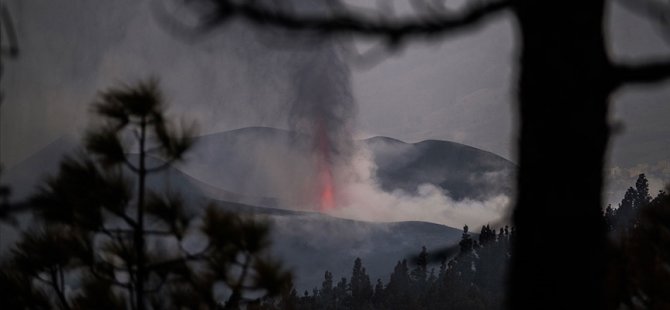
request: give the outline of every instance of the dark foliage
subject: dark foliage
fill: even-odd
[[[192,130],[175,128],[165,117],[161,96],[155,80],[134,86],[114,89],[102,93],[94,106],[94,112],[102,118],[100,127],[90,130],[85,136],[86,153],[63,159],[58,174],[47,179],[30,203],[38,227],[24,233],[0,271],[0,300],[10,305],[9,309],[182,309],[237,309],[264,297],[278,295],[290,280],[290,274],[266,252],[269,246],[269,225],[262,220],[221,211],[214,205],[209,205],[203,215],[196,212],[198,206],[189,206],[175,193],[150,192],[145,189],[146,178],[180,160],[192,144]],[[154,167],[146,166],[145,159],[149,156],[161,157],[166,164]],[[129,140],[133,140],[138,156],[137,162],[131,162]]]
[[[608,284],[609,308],[615,309],[620,305],[625,305],[630,309],[668,309],[670,305],[670,270],[668,266],[670,262],[670,197],[666,191],[670,191],[670,187],[659,192],[653,200],[648,193],[648,182],[644,174],[640,174],[634,188],[629,188],[618,208],[613,210],[609,205],[604,214],[607,222],[613,224],[609,226],[610,230],[610,236],[614,244],[610,254]]]
[[[332,273],[325,271],[322,287],[300,297],[296,294],[282,295],[276,299],[269,298],[257,305],[258,309],[470,309],[505,309],[508,266],[513,256],[511,250],[516,234],[514,227],[504,226],[497,231],[488,224],[482,228],[476,241],[465,226],[455,255],[441,262],[436,275],[430,263],[433,259],[424,246],[411,264],[406,260],[399,260],[385,282],[378,278],[373,289],[360,259],[355,259],[350,282],[344,277],[334,289]],[[619,208],[613,210],[610,205],[603,214],[607,222],[616,223],[610,231],[612,240],[615,246],[607,259],[599,263],[608,270],[607,309],[667,309],[670,305],[670,271],[667,267],[670,260],[670,196],[663,190],[653,199],[648,194],[648,183],[644,175],[640,175],[635,189],[629,190],[623,198]],[[584,259],[580,252],[570,252],[576,261]],[[633,206],[631,211],[620,208],[628,204]],[[290,300],[290,307],[286,308],[287,303],[284,298]],[[295,288],[286,291],[295,292]]]
[[[412,265],[406,260],[398,261],[386,284],[379,278],[373,288],[360,258],[355,259],[350,282],[344,277],[336,287],[332,286],[332,274],[326,270],[321,289],[314,289],[312,294],[307,293],[301,297],[294,295],[283,295],[275,300],[270,298],[257,305],[258,309],[286,309],[283,298],[289,297],[291,309],[499,309],[503,308],[504,284],[504,277],[510,256],[509,249],[513,234],[507,233],[492,236],[483,244],[472,240],[471,234],[464,232],[462,240],[467,240],[471,246],[448,260],[443,260],[439,268],[439,273],[428,272],[430,255],[424,246]]]

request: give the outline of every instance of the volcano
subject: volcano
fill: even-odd
[[[169,188],[181,191],[188,205],[197,210],[207,198],[217,200],[222,208],[238,212],[249,212],[261,215],[273,223],[273,252],[287,262],[296,273],[296,286],[304,290],[319,285],[325,269],[337,276],[348,276],[354,259],[360,257],[373,278],[384,275],[401,258],[417,254],[423,244],[433,250],[457,243],[461,231],[447,226],[423,222],[376,223],[335,218],[321,213],[284,210],[292,207],[287,201],[286,188],[297,188],[294,194],[298,195],[314,188],[314,175],[300,174],[301,169],[314,163],[314,155],[321,156],[322,171],[331,173],[321,181],[319,211],[336,205],[337,188],[329,187],[327,181],[333,181],[329,144],[325,144],[320,153],[314,152],[315,140],[313,136],[272,128],[252,127],[198,137],[195,148],[188,156],[184,165],[177,165],[164,172],[164,177],[148,178],[149,188],[161,191]],[[429,140],[417,143],[408,143],[385,137],[376,137],[356,142],[365,144],[372,153],[377,169],[375,176],[386,190],[414,189],[422,183],[434,184],[461,198],[484,197],[510,191],[507,175],[515,168],[514,164],[494,154],[453,142]],[[4,176],[4,181],[12,186],[16,199],[31,193],[46,174],[55,174],[60,158],[78,145],[72,139],[61,138],[19,164],[11,167]],[[19,234],[0,230],[3,245],[7,245]]]
[[[184,164],[176,165],[175,168],[197,179],[206,195],[218,199],[236,201],[242,203],[269,207],[290,208],[295,201],[316,194],[304,194],[315,190],[315,174],[304,173],[305,167],[313,164],[315,142],[328,138],[325,134],[322,139],[285,130],[263,127],[249,127],[197,137],[194,149],[187,156]],[[456,199],[484,199],[502,194],[510,196],[513,192],[513,175],[515,164],[495,154],[465,145],[448,141],[428,140],[416,143],[409,143],[386,137],[376,137],[356,142],[364,144],[370,151],[377,168],[374,176],[385,191],[402,190],[408,192],[416,191],[420,184],[432,184],[443,189]],[[3,175],[4,182],[12,185],[13,197],[20,200],[28,195],[45,175],[55,173],[62,156],[76,149],[75,138],[66,136],[55,141],[17,165],[10,167]],[[317,189],[319,198],[318,209],[327,209],[335,205],[337,196],[328,144],[324,144],[318,153],[316,164],[319,168]]]

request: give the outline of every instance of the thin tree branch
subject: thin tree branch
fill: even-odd
[[[93,276],[101,280],[110,282],[111,284],[122,288],[128,289],[132,288],[131,287],[130,283],[125,283],[121,282],[116,279],[115,278],[106,276],[97,272],[95,266],[91,266],[90,265],[89,270]],[[101,262],[108,265],[109,265],[114,269],[124,270],[125,271],[129,271],[128,269],[121,267],[114,266],[113,264],[103,261]]]
[[[226,303],[226,308],[237,309],[244,298],[242,294],[244,283],[246,279],[251,262],[251,257],[249,253],[245,251],[244,256],[244,262],[241,266],[241,272],[236,282],[228,286],[232,291],[230,296]]]
[[[149,174],[157,172],[163,170],[168,167],[176,161],[176,159],[169,159],[169,160],[155,167],[147,168],[146,170],[147,174]]]
[[[209,247],[200,252],[193,254],[186,254],[185,256],[178,258],[164,261],[152,264],[146,265],[146,270],[152,270],[176,264],[192,261],[202,260],[207,258],[206,253],[209,249]]]
[[[104,233],[105,234],[111,237],[112,234],[117,235],[132,235],[134,232],[134,230],[117,228],[118,229],[109,229],[102,227],[98,232]],[[152,230],[148,230],[144,229],[142,233],[149,235],[157,235],[170,236],[174,236],[172,232],[168,231]]]
[[[44,283],[50,286],[52,285],[52,282],[50,280],[42,278],[39,274],[39,273],[34,276],[35,279]]]
[[[644,64],[634,65],[618,64],[613,66],[614,75],[616,79],[616,82],[615,86],[620,86],[630,84],[655,83],[670,79],[670,59],[664,60],[651,62]]]
[[[60,287],[59,283],[61,283],[58,278],[58,272],[56,269],[52,268],[50,271],[51,281],[52,287],[54,290],[61,304],[62,308],[63,309],[67,310],[71,309],[68,303],[63,291],[63,287]]]
[[[0,50],[0,55],[5,56],[5,55],[11,58],[16,58],[19,53],[19,49],[16,29],[14,28],[14,24],[8,9],[4,4],[0,7],[2,17],[0,20],[0,24],[5,31],[2,35],[6,35],[8,46],[2,46]]]
[[[276,26],[292,30],[312,30],[323,33],[354,33],[374,37],[386,37],[390,43],[397,43],[402,39],[409,36],[435,36],[466,29],[489,17],[506,10],[511,6],[511,2],[507,0],[499,0],[471,6],[458,13],[441,16],[391,20],[383,19],[372,19],[350,13],[334,12],[330,15],[301,15],[297,13],[284,12],[265,7],[254,1],[211,0],[217,7],[217,12],[209,21],[205,21],[201,27],[205,30],[223,23],[234,17],[239,17],[259,25]]]
[[[135,173],[139,173],[139,169],[130,162],[127,157],[124,157],[124,162],[127,167],[133,172]]]
[[[122,219],[130,226],[134,228],[136,228],[138,225],[136,221],[128,216],[128,215],[122,212],[120,212],[110,209],[106,209],[112,214]]]
[[[58,268],[58,270],[59,284],[62,290],[64,290],[65,284],[65,282],[63,270],[62,268]]]

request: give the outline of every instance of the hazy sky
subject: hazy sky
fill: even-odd
[[[10,167],[61,135],[78,131],[88,124],[88,106],[98,90],[123,82],[130,82],[150,76],[159,77],[175,114],[182,114],[199,122],[204,133],[249,126],[262,125],[286,128],[286,104],[292,85],[287,72],[309,53],[309,47],[289,45],[271,33],[253,30],[239,22],[194,40],[183,39],[157,22],[151,1],[126,0],[110,1],[60,0],[8,0],[7,4],[13,14],[20,42],[20,58],[6,64],[1,86],[6,98],[2,108],[1,159],[6,166]],[[453,140],[488,150],[514,160],[514,143],[515,27],[509,16],[504,16],[474,32],[430,42],[413,42],[371,68],[352,66],[353,91],[358,107],[358,136],[384,135],[411,142],[429,139]],[[629,178],[640,171],[650,174],[655,187],[670,179],[670,83],[657,86],[623,90],[613,98],[612,120],[622,124],[625,131],[613,138],[610,175]],[[663,39],[655,27],[647,21],[614,5],[609,15],[609,40],[613,56],[626,59],[670,55],[670,38]]]

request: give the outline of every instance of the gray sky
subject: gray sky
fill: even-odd
[[[285,46],[266,33],[260,33],[238,23],[212,33],[192,42],[178,38],[156,22],[148,1],[125,0],[101,1],[8,0],[7,4],[14,17],[20,41],[21,54],[18,60],[7,63],[1,86],[6,97],[2,110],[2,162],[9,168],[63,134],[79,131],[88,124],[88,106],[98,91],[120,82],[130,82],[153,75],[160,78],[173,112],[198,121],[203,132],[213,132],[248,126],[262,125],[286,128],[286,106],[291,86],[287,72],[302,60],[310,48]],[[358,137],[384,135],[411,142],[427,139],[439,139],[456,141],[494,152],[514,161],[514,137],[515,33],[511,19],[506,16],[474,32],[431,42],[413,42],[370,69],[352,67],[354,96],[358,106]],[[640,171],[650,174],[655,188],[670,180],[670,83],[657,86],[626,89],[614,97],[612,119],[623,124],[624,131],[612,140],[610,175],[627,180]],[[609,16],[609,43],[616,58],[637,59],[670,54],[670,38],[664,40],[649,22],[614,5]],[[609,189],[613,191],[630,183],[623,181]]]

